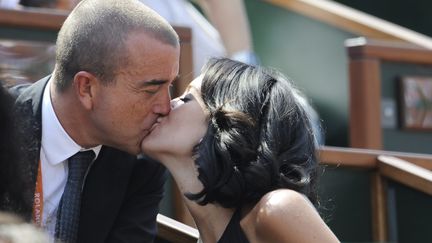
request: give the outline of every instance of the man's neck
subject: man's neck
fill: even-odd
[[[91,131],[88,130],[86,125],[88,124],[85,118],[84,112],[81,108],[80,104],[75,95],[75,93],[72,86],[66,89],[67,90],[61,92],[56,89],[55,82],[55,77],[53,77],[49,84],[50,95],[52,104],[55,114],[59,121],[61,125],[68,135],[78,144],[84,148],[89,148],[94,147],[98,145],[98,143],[93,142],[91,138]]]

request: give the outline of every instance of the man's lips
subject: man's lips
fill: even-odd
[[[146,130],[143,131],[142,139],[141,140],[143,139],[150,134],[151,130],[146,129]]]
[[[159,116],[156,121],[152,126],[149,131],[150,134],[158,125],[160,125],[160,124],[162,120],[161,116],[160,118]]]
[[[153,124],[149,131],[150,133],[160,124],[157,122]]]

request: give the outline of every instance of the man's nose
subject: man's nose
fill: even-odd
[[[168,89],[167,91],[161,94],[160,95],[157,99],[155,104],[153,105],[153,109],[154,113],[165,116],[166,115],[171,111],[171,105],[170,103],[171,97]]]

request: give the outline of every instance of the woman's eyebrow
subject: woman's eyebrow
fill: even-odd
[[[186,88],[184,92],[184,94],[189,93],[197,93],[198,92],[198,88],[197,90],[194,86],[193,87],[190,83]],[[195,90],[195,92],[191,92],[191,90]]]
[[[192,86],[188,87],[187,91],[191,92],[191,90],[196,91],[193,93],[200,93],[200,92],[195,86]]]
[[[200,90],[193,86],[192,86],[188,89],[188,93],[191,94],[198,103],[202,108],[203,110],[207,111],[207,108],[203,99],[202,100],[201,92]]]

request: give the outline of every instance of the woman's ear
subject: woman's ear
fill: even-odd
[[[97,85],[99,84],[99,81],[97,77],[90,73],[85,71],[81,71],[77,73],[76,73],[74,77],[73,84],[74,89],[78,99],[85,109],[90,110],[92,110],[94,105],[94,99]]]

